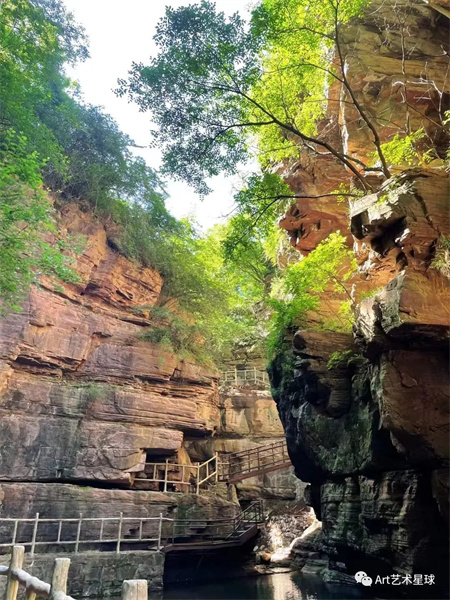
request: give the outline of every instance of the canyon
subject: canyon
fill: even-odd
[[[448,594],[449,386],[450,288],[449,282],[450,196],[447,148],[450,139],[443,119],[450,109],[448,13],[444,2],[411,2],[406,9],[393,0],[372,0],[362,16],[343,26],[340,41],[347,81],[376,126],[382,144],[400,132],[410,134],[420,132],[420,164],[413,166],[405,159],[391,168],[389,177],[373,168],[363,191],[351,173],[328,153],[302,148],[297,159],[280,161],[275,169],[297,198],[278,222],[298,262],[304,259],[335,231],[342,233],[357,265],[344,285],[328,284],[315,309],[289,329],[267,368],[270,383],[255,377],[267,369],[263,354],[238,354],[222,368],[236,374],[229,382],[223,372],[144,338],[160,321],[152,310],[169,304],[176,314],[178,299],[165,297],[163,277],[155,270],[123,255],[115,242],[116,226],[83,202],[67,201],[53,193],[58,235],[73,242],[74,268],[80,278],[77,283],[57,282],[45,275],[32,287],[20,309],[0,317],[0,518],[55,518],[164,517],[205,521],[232,518],[255,500],[264,500],[268,525],[245,557],[276,564],[277,550],[291,546],[279,562],[330,583],[356,587],[354,573],[363,570],[371,576],[434,574],[436,586],[419,592],[440,599]],[[199,493],[182,493],[176,478],[167,486],[147,479],[146,463],[182,464],[188,469],[209,460],[286,439],[292,466],[229,484],[206,485]],[[144,561],[141,550],[118,557],[101,556],[90,569],[82,552],[75,559],[74,593],[89,596],[114,594],[122,579],[147,578],[151,590],[162,589],[164,561],[159,551]],[[347,155],[362,163],[374,163],[373,134],[354,106],[343,81],[331,81],[326,112],[317,127]],[[351,304],[352,329],[335,325],[343,301]],[[43,554],[36,555],[36,573],[48,578]],[[254,371],[255,380],[238,384],[238,370]],[[332,194],[343,187],[352,192],[350,200]],[[0,522],[0,538],[6,540],[11,532]],[[389,588],[377,587],[379,595],[389,594]],[[237,572],[231,556],[230,577]]]

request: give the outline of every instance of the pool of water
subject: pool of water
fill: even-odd
[[[288,572],[256,577],[244,577],[231,580],[218,581],[213,583],[179,585],[170,587],[164,590],[163,599],[168,600],[348,600],[373,598],[366,594],[364,590],[328,585],[318,578],[303,575],[299,572]]]

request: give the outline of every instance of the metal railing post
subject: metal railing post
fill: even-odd
[[[196,494],[199,495],[200,485],[199,480],[200,482],[200,468],[201,467],[197,466],[197,470],[196,487]]]
[[[100,542],[104,541],[103,540],[103,536],[104,522],[104,518],[101,518],[100,533]]]
[[[15,520],[14,525],[13,535],[12,540],[12,545],[14,546],[16,541],[18,526],[18,520]]]
[[[164,492],[167,492],[167,488],[168,472],[168,458],[166,458],[165,467],[164,485]]]
[[[75,549],[75,553],[78,553],[80,539],[82,523],[82,513],[80,513],[79,516],[77,531]]]
[[[158,532],[158,542],[157,547],[158,551],[160,551],[162,547],[161,539],[162,537],[162,531],[163,515],[161,512],[160,515],[159,525]]]
[[[31,551],[31,557],[35,556],[34,555],[36,541],[38,528],[39,518],[39,513],[37,512],[35,516],[32,538]]]
[[[118,533],[116,549],[116,553],[119,554],[120,552],[120,547],[122,532],[122,528],[123,514],[121,511],[120,514],[118,528]]]
[[[60,543],[61,539],[62,527],[62,521],[60,518],[58,526],[58,532],[57,543]]]
[[[218,483],[219,471],[219,463],[218,452],[216,452],[215,455],[215,481],[216,485]]]

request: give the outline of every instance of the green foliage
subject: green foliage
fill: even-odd
[[[222,173],[234,174],[235,166],[247,156],[246,142],[233,125],[245,119],[241,96],[234,91],[237,87],[248,92],[261,74],[260,65],[256,59],[259,46],[258,39],[248,34],[244,21],[236,14],[227,19],[222,11],[217,13],[213,3],[203,0],[197,5],[191,5],[175,9],[167,6],[165,16],[158,25],[154,39],[160,54],[152,60],[148,66],[134,63],[128,81],[121,80],[119,90],[120,95],[127,94],[138,103],[141,110],[151,110],[158,129],[154,134],[154,143],[163,150],[164,171],[184,180],[196,187],[202,194],[210,191],[204,178]]]
[[[128,94],[144,110],[151,110],[157,127],[154,143],[162,149],[165,172],[187,181],[204,194],[209,191],[205,178],[222,173],[233,174],[238,164],[249,158],[256,139],[265,173],[250,176],[236,198],[238,210],[229,224],[200,236],[192,222],[178,222],[165,210],[165,190],[156,172],[132,153],[133,142],[102,109],[82,103],[78,89],[65,75],[65,65],[87,57],[86,36],[58,0],[3,0],[0,11],[0,158],[3,168],[0,178],[1,207],[0,218],[0,293],[4,307],[16,306],[28,286],[42,274],[53,275],[67,281],[76,281],[68,258],[64,257],[65,245],[54,230],[52,209],[42,191],[43,183],[65,200],[87,201],[102,219],[115,225],[108,241],[128,257],[158,270],[165,279],[161,301],[168,306],[150,308],[152,326],[143,337],[183,356],[208,363],[212,358],[217,362],[231,358],[236,347],[254,345],[267,337],[267,323],[272,310],[271,349],[281,343],[286,331],[317,306],[318,294],[333,284],[343,289],[350,262],[343,238],[336,233],[298,264],[279,260],[280,235],[276,221],[292,200],[292,192],[277,175],[269,172],[278,160],[298,154],[298,144],[311,143],[310,136],[316,136],[315,121],[323,115],[324,91],[333,79],[329,71],[336,17],[338,26],[359,12],[362,0],[340,0],[337,16],[332,3],[315,0],[264,0],[254,12],[250,26],[237,15],[227,18],[208,1],[178,9],[167,8],[165,17],[159,24],[155,39],[160,53],[147,66],[134,64],[128,81],[120,81],[120,94]],[[277,278],[277,266],[284,268]],[[179,301],[174,309],[171,299]]]
[[[155,327],[143,333],[141,339],[153,343],[161,344],[166,351],[174,352],[182,358],[190,358],[204,364],[211,366],[213,365],[211,358],[204,346],[205,341],[202,335],[201,328],[197,323],[190,323],[177,315],[167,311],[165,318],[166,322],[166,326]],[[154,310],[151,315],[155,315]]]
[[[98,399],[101,395],[104,390],[107,386],[104,385],[97,382],[91,382],[84,386],[84,388],[86,391],[87,397],[89,401],[94,401]]]
[[[73,15],[67,11],[62,3],[58,0],[31,0],[31,4],[38,9],[41,9],[47,22],[54,27],[58,43],[58,46],[63,53],[65,62],[72,63],[85,60],[89,58],[88,45],[88,40],[84,28],[75,22]]]
[[[337,351],[332,354],[327,364],[327,369],[330,370],[330,369],[347,367],[351,361],[358,357],[362,356],[353,350],[349,349],[344,351]]]
[[[3,310],[17,306],[31,282],[37,282],[41,274],[53,274],[67,281],[76,281],[69,258],[63,256],[64,240],[59,240],[53,224],[53,211],[42,191],[43,183],[65,200],[88,202],[102,219],[115,225],[108,241],[125,255],[159,271],[164,279],[163,302],[175,297],[178,303],[176,314],[162,307],[151,309],[152,318],[159,322],[146,335],[146,339],[162,344],[181,355],[208,362],[212,356],[217,360],[231,352],[234,341],[246,339],[258,327],[252,309],[260,299],[268,266],[259,264],[262,252],[256,256],[250,248],[240,256],[245,267],[237,275],[230,265],[225,265],[222,254],[223,233],[217,229],[205,237],[201,237],[192,223],[176,221],[165,209],[165,191],[157,173],[132,153],[133,141],[120,131],[113,119],[98,108],[83,104],[78,91],[64,74],[64,64],[87,57],[86,39],[83,31],[57,0],[6,0],[1,4],[0,37],[0,157],[2,164],[0,190],[2,197],[0,217],[0,292]],[[223,32],[226,38],[234,35],[234,27]],[[248,282],[245,273],[252,275]],[[43,241],[52,239],[53,245]]]
[[[292,201],[293,194],[290,189],[277,174],[266,173],[249,176],[245,184],[235,196],[237,212],[230,220],[230,226],[223,244],[226,258],[232,258],[237,259],[240,253],[245,252],[254,244],[259,244],[273,231],[276,221]]]
[[[450,237],[441,234],[436,244],[434,256],[430,266],[433,268],[438,270],[444,274],[445,276],[450,277]]]
[[[340,305],[336,315],[329,319],[325,321],[322,325],[323,329],[335,331],[340,332],[351,332],[354,321],[353,301],[349,298],[346,300],[342,301]]]
[[[307,136],[317,136],[316,122],[324,115],[327,102],[326,91],[333,82],[335,73],[331,64],[335,42],[335,18],[339,27],[350,19],[360,14],[365,5],[364,0],[343,0],[337,3],[320,0],[263,0],[252,13],[252,31],[264,40],[264,52],[261,56],[263,75],[252,88],[252,94],[264,108],[282,122],[293,125]],[[277,126],[272,126],[257,129],[260,148],[260,161],[264,167],[286,158],[297,157],[299,140]],[[257,109],[254,114],[256,118],[261,112]]]
[[[272,298],[266,301],[272,310],[270,321],[270,329],[266,347],[268,358],[271,359],[277,354],[281,352],[285,346],[285,341],[286,337],[293,333],[293,329],[299,326],[305,318],[308,312],[316,307],[318,303],[318,298],[308,294],[304,294],[299,298],[295,298],[280,300],[276,298]]]
[[[125,203],[136,203],[149,212],[156,227],[164,227],[173,222],[164,207],[164,192],[157,174],[131,152],[132,140],[120,131],[113,119],[96,107],[84,104],[80,101],[78,92],[64,74],[64,64],[87,57],[86,38],[82,29],[56,0],[20,0],[16,2],[6,0],[1,4],[0,39],[0,144],[5,144],[9,130],[17,132],[26,142],[26,149],[44,165],[42,173],[44,182],[49,188],[62,194],[63,198],[89,200],[103,215],[120,214],[124,222]]]
[[[0,13],[0,144],[8,130],[16,131],[25,140],[29,153],[36,152],[39,160],[50,162],[59,173],[64,173],[65,163],[63,154],[51,128],[45,122],[41,114],[44,107],[50,106],[58,113],[61,102],[61,95],[70,83],[63,73],[64,61],[68,58],[73,59],[83,53],[75,40],[83,36],[82,30],[76,26],[62,7],[56,8],[56,3],[49,0],[42,0],[34,2],[27,0],[5,0],[1,4]],[[70,30],[70,35],[63,46],[60,41],[65,31],[68,35]],[[50,14],[54,17],[50,20],[46,16]]]
[[[188,358],[210,365],[212,360],[218,365],[231,357],[235,348],[241,346],[248,347],[262,341],[264,331],[259,322],[260,313],[264,308],[261,301],[266,284],[266,266],[255,261],[254,248],[250,246],[247,253],[241,253],[238,265],[225,261],[222,252],[222,244],[229,226],[217,226],[201,238],[191,223],[183,222],[184,229],[175,237],[170,238],[166,256],[168,263],[159,267],[163,271],[168,268],[163,294],[165,298],[175,298],[179,305],[170,309],[171,301],[165,306],[153,307],[139,306],[135,310],[143,313],[148,312],[154,324],[142,337],[149,342],[162,344],[166,349]]]
[[[0,153],[0,218],[0,314],[10,309],[18,310],[18,305],[30,284],[37,281],[40,275],[53,275],[62,280],[74,283],[78,281],[78,277],[71,267],[71,259],[61,253],[65,248],[64,240],[57,239],[53,218],[53,210],[48,200],[42,191],[42,182],[40,176],[40,165],[36,155],[27,153],[27,140],[22,137],[15,137],[10,132]],[[53,238],[53,242],[46,241],[46,237]]]
[[[164,171],[186,181],[202,193],[210,192],[204,179],[221,173],[233,174],[237,166],[248,158],[256,135],[259,141],[260,159],[263,166],[267,166],[298,151],[298,144],[316,142],[316,119],[322,115],[325,107],[325,91],[330,79],[333,39],[336,22],[338,27],[360,12],[364,4],[363,0],[342,0],[337,4],[320,0],[266,0],[254,11],[250,28],[237,13],[227,19],[223,12],[217,12],[213,2],[203,0],[198,4],[175,9],[168,7],[154,38],[159,53],[147,65],[134,63],[127,80],[120,80],[118,94],[128,96],[144,111],[150,111],[157,127],[153,134],[155,145],[162,150]]]
[[[318,304],[319,294],[323,293],[327,288],[332,287],[339,291],[348,293],[345,287],[345,283],[357,267],[352,252],[348,247],[345,239],[339,232],[335,232],[317,246],[317,248],[301,261],[294,264],[288,265],[273,287],[271,305],[273,312],[271,320],[271,329],[268,341],[269,356],[272,357],[282,348],[285,332],[300,324],[310,310],[314,310]],[[337,324],[329,323],[328,327],[335,329],[347,329],[347,324],[341,315],[336,315]]]
[[[395,134],[392,139],[392,140],[381,145],[384,157],[390,166],[412,166],[420,164],[421,162],[420,154],[417,147],[418,142],[426,136],[423,128],[421,128],[415,132],[408,135],[401,136],[400,134]],[[375,164],[378,157],[372,152],[372,159]]]

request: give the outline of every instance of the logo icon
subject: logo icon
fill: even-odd
[[[367,587],[371,586],[373,582],[372,578],[369,576],[363,571],[360,571],[355,574],[355,580],[363,585]]]

